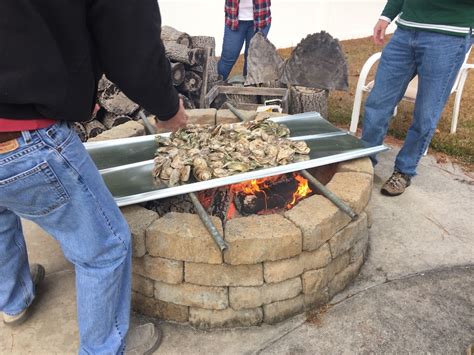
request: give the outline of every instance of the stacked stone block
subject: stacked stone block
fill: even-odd
[[[372,187],[373,171],[369,159],[362,159],[340,164],[337,172],[327,187],[345,201],[359,214],[359,218],[353,221],[323,196],[315,195],[302,201],[291,210],[281,215],[253,216],[233,219],[227,222],[224,232],[219,219],[213,217],[214,222],[229,244],[229,249],[222,255],[208,232],[197,215],[178,213],[170,213],[160,218],[155,213],[137,206],[124,208],[123,212],[131,227],[134,246],[132,300],[134,309],[147,315],[178,322],[188,322],[195,327],[209,328],[253,326],[263,323],[273,324],[311,308],[324,305],[336,294],[344,289],[358,273],[366,255],[368,240],[367,216],[364,210],[369,200]]]

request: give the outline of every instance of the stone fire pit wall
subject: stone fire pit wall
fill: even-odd
[[[339,164],[337,172],[327,186],[332,191],[346,202],[360,215],[354,222],[327,199],[319,195],[315,195],[302,201],[291,210],[281,215],[252,216],[233,219],[227,222],[224,236],[230,248],[222,255],[197,215],[180,213],[170,213],[160,218],[155,212],[136,206],[123,208],[123,212],[129,223],[133,236],[133,284],[132,303],[135,310],[146,315],[189,324],[201,328],[235,327],[277,323],[303,311],[326,304],[336,294],[343,290],[358,273],[366,255],[368,240],[367,216],[364,210],[370,198],[374,171],[368,158]],[[215,225],[220,227],[220,220],[214,218]]]

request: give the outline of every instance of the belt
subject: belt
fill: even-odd
[[[21,136],[21,132],[19,131],[15,131],[17,132],[0,132],[0,143],[3,143],[20,137]]]

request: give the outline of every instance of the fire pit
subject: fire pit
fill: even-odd
[[[133,267],[133,308],[141,313],[163,319],[190,324],[200,328],[235,327],[277,323],[307,309],[325,304],[354,278],[363,264],[368,242],[366,206],[369,200],[372,187],[373,171],[368,158],[333,165],[324,166],[311,171],[333,192],[349,205],[360,216],[354,221],[322,195],[308,193],[300,202],[291,201],[292,208],[288,209],[288,197],[284,199],[283,208],[277,207],[271,199],[258,200],[258,196],[267,192],[253,186],[250,193],[244,193],[246,186],[231,187],[227,189],[233,195],[226,201],[233,201],[211,219],[230,247],[222,254],[198,216],[192,213],[170,212],[162,215],[138,205],[122,208],[132,230],[134,254]],[[297,190],[303,185],[296,176],[288,185],[293,184]],[[288,196],[289,192],[284,189],[276,194]],[[205,201],[206,195],[200,193],[201,202]]]

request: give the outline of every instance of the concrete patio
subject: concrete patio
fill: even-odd
[[[474,180],[464,173],[461,168],[450,163],[438,164],[433,156],[424,157],[420,164],[419,173],[405,194],[396,198],[389,198],[379,194],[380,185],[391,175],[394,157],[398,149],[380,155],[381,163],[376,167],[375,186],[369,208],[371,226],[369,256],[360,274],[350,287],[333,299],[330,306],[319,314],[312,314],[309,322],[304,314],[274,326],[206,332],[171,323],[161,323],[166,337],[157,354],[293,354],[428,352],[444,354],[464,353],[474,339]],[[74,276],[73,268],[64,258],[56,242],[37,227],[26,221],[25,228],[31,262],[41,263],[46,267],[47,277],[41,288],[30,320],[14,330],[0,324],[0,354],[74,354],[77,350],[79,341],[76,320]],[[143,317],[134,315],[134,322],[144,322]]]

